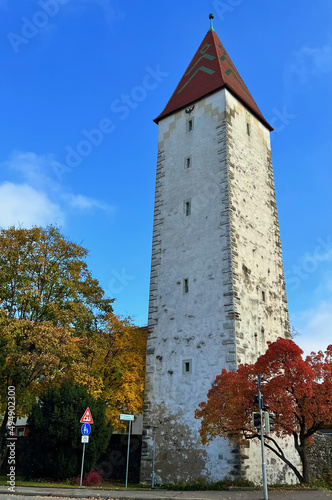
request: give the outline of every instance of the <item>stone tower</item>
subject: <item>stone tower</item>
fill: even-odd
[[[159,134],[149,307],[147,360],[141,481],[149,481],[151,476],[153,439],[155,435],[155,475],[160,482],[188,481],[202,477],[214,481],[222,479],[227,475],[255,478],[254,466],[245,461],[253,452],[242,450],[221,438],[214,439],[207,448],[201,445],[198,431],[201,424],[193,416],[199,402],[206,401],[207,393],[221,369],[234,370],[241,363],[252,363],[267,349],[267,341],[290,336],[288,315],[271,157],[270,138],[271,127],[263,116],[211,25],[209,30],[164,110],[155,120],[159,127]]]

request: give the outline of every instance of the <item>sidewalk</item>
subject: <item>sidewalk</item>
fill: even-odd
[[[242,491],[237,490],[225,491],[178,491],[154,490],[145,489],[137,490],[106,490],[83,488],[58,488],[30,487],[16,486],[15,493],[9,492],[6,486],[0,486],[0,499],[12,499],[19,495],[21,500],[40,500],[41,497],[60,497],[64,499],[79,498],[103,498],[111,500],[263,500],[263,492],[258,490]],[[269,500],[332,500],[332,491],[297,490],[287,491],[281,491],[269,490]]]

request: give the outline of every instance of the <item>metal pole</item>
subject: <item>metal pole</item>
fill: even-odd
[[[126,472],[126,479],[125,488],[127,488],[128,484],[128,478],[129,464],[129,460],[130,444],[131,426],[131,420],[129,420],[128,440],[127,455]]]
[[[82,483],[83,473],[84,464],[85,448],[85,443],[83,443],[83,448],[82,459],[81,472],[80,483],[80,487],[82,487]]]
[[[152,471],[151,482],[151,486],[152,490],[154,488],[155,476],[155,470],[154,472],[155,466],[155,434],[153,437],[153,445],[152,462]]]
[[[260,417],[261,425],[260,429],[261,441],[261,447],[262,465],[263,487],[264,500],[268,500],[268,493],[266,475],[265,459],[264,452],[264,439],[263,418],[263,408],[261,390],[261,374],[258,374],[258,387],[259,405]]]

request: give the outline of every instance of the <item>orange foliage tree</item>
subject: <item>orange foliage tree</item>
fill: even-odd
[[[14,319],[7,316],[4,312],[0,310],[0,412],[4,417],[0,429],[0,464],[5,458],[7,449],[5,439],[5,435],[8,418],[28,415],[37,398],[41,396],[51,385],[57,385],[65,378],[69,378],[79,385],[84,380],[92,394],[96,396],[100,395],[102,380],[89,370],[81,348],[82,339],[75,337],[72,331],[62,327],[55,326],[52,322],[46,321],[35,323],[25,319]],[[14,414],[9,404],[8,393],[8,387],[15,388],[15,409]],[[13,429],[8,431],[12,435]]]
[[[112,421],[113,427],[118,431],[124,424],[119,421],[119,413],[141,413],[143,409],[144,397],[145,365],[147,334],[147,328],[140,328],[134,325],[129,318],[120,318],[111,312],[107,318],[106,329],[97,336],[93,336],[82,344],[82,351],[90,369],[94,376],[101,380],[101,396],[106,402],[106,418]]]
[[[264,435],[264,444],[291,468],[301,483],[309,483],[309,470],[307,450],[311,443],[312,437],[321,426],[332,424],[332,344],[324,352],[313,353],[304,360],[302,356],[303,352],[293,341],[280,338],[276,342],[270,343],[267,351],[253,364],[240,365],[237,370],[229,372],[225,369],[216,379],[214,386],[209,390],[207,402],[202,402],[195,414],[196,418],[202,419],[200,432],[203,443],[207,444],[210,437],[221,436],[239,443],[244,439],[261,438],[252,425],[252,412],[258,411],[254,401],[257,393],[257,376],[260,372],[262,379],[262,392],[265,404],[275,417],[275,434]],[[295,446],[302,464],[302,472],[285,456],[280,443],[275,437],[293,436]]]

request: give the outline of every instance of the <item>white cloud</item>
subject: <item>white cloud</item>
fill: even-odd
[[[51,170],[51,165],[54,160],[53,155],[38,155],[32,152],[13,151],[8,161],[4,163],[11,171],[19,172],[24,180],[35,187],[37,186],[41,187],[47,185],[53,189],[57,186],[57,182],[50,177],[49,173]]]
[[[113,211],[113,207],[104,202],[82,195],[67,194],[66,193],[61,197],[67,202],[69,206],[76,209],[85,210],[89,210],[93,208],[109,211]]]
[[[15,174],[15,178],[19,178],[16,183],[6,182],[0,186],[0,226],[6,226],[20,223],[24,226],[43,225],[53,222],[63,225],[71,211],[86,211],[96,209],[111,212],[115,209],[105,202],[80,194],[71,193],[65,185],[58,182],[52,175],[52,164],[54,160],[53,155],[41,155],[31,152],[14,151],[8,160],[1,164],[11,172]]]
[[[297,52],[295,54],[294,62],[287,67],[285,71],[285,80],[286,84],[304,83],[308,82],[311,78],[319,77],[332,71],[332,46],[326,43],[323,47],[316,48],[304,46]]]
[[[306,355],[313,351],[317,352],[319,350],[324,351],[329,344],[332,344],[332,297],[329,296],[314,307],[308,310],[299,312],[293,316],[292,321],[296,329],[301,334],[293,340],[303,349]]]
[[[8,182],[4,182],[0,187],[0,227],[7,227],[13,225],[22,225],[25,227],[30,227],[34,225],[39,225],[44,226],[50,223],[57,223],[61,225],[63,223],[64,215],[59,205],[51,201],[48,197],[46,193],[38,191],[32,187],[26,184],[16,184]]]

